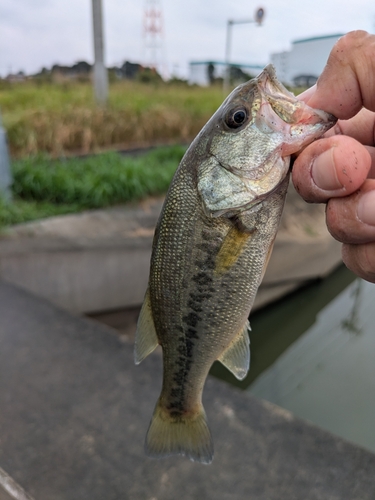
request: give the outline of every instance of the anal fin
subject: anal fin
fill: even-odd
[[[139,364],[145,358],[154,351],[158,344],[158,340],[156,332],[151,308],[149,290],[147,290],[138,320],[135,338],[134,356],[135,364]]]
[[[248,372],[250,364],[250,340],[248,332],[250,331],[250,325],[247,320],[244,327],[240,332],[232,341],[228,347],[218,359],[237,379],[242,380],[245,378]]]

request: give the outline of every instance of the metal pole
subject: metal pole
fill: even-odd
[[[107,70],[104,63],[104,41],[103,30],[102,7],[102,0],[92,0],[93,20],[94,53],[95,57],[94,70],[94,87],[95,97],[99,105],[105,105],[108,98],[108,77]]]
[[[7,201],[11,201],[12,198],[11,187],[13,181],[10,166],[9,156],[5,130],[2,126],[1,113],[0,115],[0,195]]]
[[[264,15],[264,8],[259,8],[256,13],[256,19],[227,20],[226,40],[225,61],[225,72],[223,80],[223,92],[227,95],[229,91],[230,79],[230,53],[231,49],[232,27],[235,24],[243,24],[256,23],[260,26]]]
[[[229,91],[230,75],[230,53],[231,45],[232,27],[233,23],[232,19],[227,21],[226,40],[225,63],[225,70],[223,82],[223,91],[225,95],[227,95]]]

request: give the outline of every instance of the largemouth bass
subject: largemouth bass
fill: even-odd
[[[278,80],[272,66],[267,66],[258,77],[236,88],[204,127],[188,149],[171,183],[156,229],[153,245],[149,283],[138,322],[135,345],[135,363],[139,363],[160,344],[163,351],[163,385],[146,438],[146,453],[153,457],[182,454],[197,462],[211,463],[213,455],[213,444],[202,403],[202,392],[210,367],[218,359],[240,380],[247,375],[250,359],[248,317],[270,256],[283,208],[289,179],[290,156],[320,136],[334,124],[337,119],[322,111],[312,109],[294,97]]]

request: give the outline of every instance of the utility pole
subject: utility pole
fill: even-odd
[[[2,125],[1,114],[0,115],[0,196],[7,201],[12,200],[11,185],[13,181],[10,166],[9,156],[7,143],[6,134],[5,130]]]
[[[230,76],[230,54],[231,50],[232,30],[233,25],[244,24],[251,24],[255,23],[261,26],[264,16],[265,12],[263,8],[258,8],[255,14],[254,19],[247,19],[235,20],[229,19],[227,22],[226,40],[225,57],[225,72],[223,82],[223,90],[226,96],[229,90]]]
[[[94,90],[97,103],[101,105],[105,105],[108,98],[108,76],[104,61],[104,44],[103,27],[102,4],[102,0],[92,0],[93,22],[94,52],[95,57],[94,68]]]

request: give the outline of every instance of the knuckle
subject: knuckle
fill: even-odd
[[[353,50],[358,49],[362,49],[364,44],[371,45],[371,39],[373,38],[370,34],[365,31],[361,30],[356,30],[348,33],[339,39],[334,46],[331,53],[332,57],[339,59],[345,58],[349,55],[351,55]]]
[[[361,257],[360,259],[360,263],[362,271],[368,276],[375,280],[375,243],[369,243],[371,244],[360,245],[359,249],[359,253]]]
[[[361,245],[354,245],[344,244],[342,248],[342,255],[343,261],[348,268],[360,277],[367,281],[375,283],[375,242]]]

